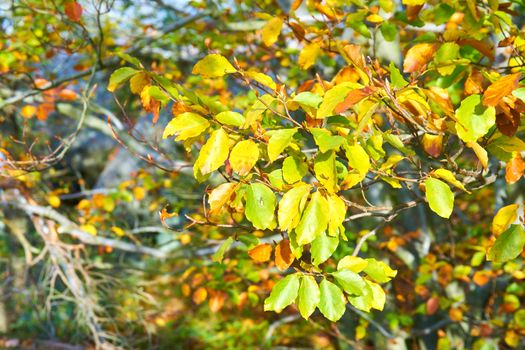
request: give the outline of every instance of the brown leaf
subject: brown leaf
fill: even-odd
[[[69,1],[64,4],[65,13],[70,20],[75,22],[79,22],[81,18],[83,10],[81,5],[78,2],[74,1]]]
[[[369,87],[366,87],[362,89],[354,90],[350,91],[343,102],[339,103],[334,109],[335,114],[340,114],[344,112],[355,104],[374,93],[373,89]]]
[[[265,262],[269,260],[271,255],[272,249],[272,245],[270,244],[264,243],[266,244],[260,244],[248,251],[248,256],[256,262]]]
[[[294,260],[294,257],[291,250],[289,240],[283,239],[277,246],[275,252],[275,263],[278,269],[282,271],[286,270],[290,266]]]
[[[435,297],[432,297],[428,299],[426,303],[426,309],[427,315],[432,315],[439,310],[439,298]]]
[[[295,22],[289,22],[289,25],[291,28],[295,37],[300,41],[301,41],[304,39],[305,35],[305,31],[304,29],[299,23]]]
[[[511,94],[513,90],[517,88],[519,81],[521,73],[516,73],[504,77],[495,82],[488,87],[483,96],[483,100],[482,101],[485,106],[496,106],[501,99],[506,96]]]
[[[404,73],[418,72],[422,70],[428,62],[432,59],[434,54],[436,50],[436,45],[428,43],[420,43],[410,48],[406,54],[403,66]]]
[[[498,113],[496,116],[496,124],[499,131],[506,136],[511,137],[516,133],[521,123],[520,114],[519,112],[513,109],[514,110],[510,110],[510,116],[506,113]]]
[[[521,156],[518,152],[513,152],[513,156],[506,166],[506,171],[505,178],[508,184],[512,184],[518,181],[524,174],[525,167],[525,163]]]
[[[418,16],[423,6],[424,5],[416,5],[412,6],[407,6],[406,11],[407,15],[407,19],[410,21],[416,20]]]

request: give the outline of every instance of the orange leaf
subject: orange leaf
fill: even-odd
[[[504,77],[495,82],[488,87],[483,96],[483,100],[482,101],[485,106],[496,106],[501,99],[506,96],[511,94],[513,90],[517,88],[519,81],[520,77],[520,73],[516,73]]]
[[[155,124],[159,118],[161,105],[159,101],[150,96],[149,92],[147,87],[145,87],[140,94],[143,107],[146,111],[152,113],[153,115],[153,123]]]
[[[290,266],[294,260],[294,257],[291,250],[289,240],[285,239],[280,242],[275,251],[275,263],[278,269],[282,271],[286,270]]]
[[[54,104],[46,102],[44,102],[37,107],[36,115],[38,120],[43,121],[47,120],[49,113],[53,112],[55,109]]]
[[[490,281],[490,276],[484,271],[476,271],[473,276],[473,280],[476,285],[481,286],[485,285],[486,284]]]
[[[206,289],[204,287],[200,287],[193,293],[192,298],[193,302],[198,305],[205,301],[207,297],[208,294]]]
[[[70,20],[72,21],[79,22],[81,18],[83,9],[79,3],[75,1],[67,1],[65,5],[65,13]]]
[[[212,312],[217,312],[221,310],[227,297],[226,293],[222,291],[210,291],[209,307]]]
[[[439,299],[436,297],[432,297],[428,299],[426,303],[426,309],[427,315],[432,315],[439,310]]]
[[[270,260],[270,256],[272,251],[272,246],[273,245],[265,243],[267,244],[260,244],[252,249],[248,251],[248,256],[249,254],[250,258],[257,262],[265,262],[269,260]]]
[[[436,50],[436,44],[422,43],[421,44],[417,44],[408,50],[406,54],[403,66],[404,73],[409,73],[421,71],[428,62],[432,59],[434,54]]]
[[[511,160],[507,163],[506,167],[506,171],[505,178],[508,184],[512,184],[518,181],[524,174],[525,167],[525,163],[521,156],[518,152],[514,152]]]
[[[63,89],[63,90],[59,92],[59,96],[62,100],[71,101],[76,100],[77,98],[77,93],[74,91],[70,89]]]
[[[354,90],[350,91],[346,97],[343,102],[339,103],[335,108],[334,111],[336,114],[340,114],[344,112],[355,104],[359,102],[373,93],[374,91],[371,87],[366,87],[362,89]]]

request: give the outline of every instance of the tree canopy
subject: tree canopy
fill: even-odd
[[[110,349],[238,349],[297,348],[488,349],[525,348],[525,216],[524,212],[525,92],[525,5],[524,1],[422,0],[167,1],[87,0],[9,0],[0,9],[0,261],[3,277],[0,304],[0,346],[70,347]]]

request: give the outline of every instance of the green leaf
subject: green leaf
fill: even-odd
[[[309,202],[295,231],[297,234],[297,243],[300,245],[304,245],[310,243],[322,233],[326,230],[328,223],[328,219],[325,211],[327,207],[327,201],[318,191],[313,193]]]
[[[374,304],[373,295],[373,290],[369,283],[365,279],[365,285],[361,292],[363,293],[357,296],[349,295],[348,299],[351,305],[360,310],[367,312],[369,312]]]
[[[521,100],[524,102],[525,102],[525,87],[522,87],[517,89],[512,92],[512,95]]]
[[[139,72],[140,71],[130,67],[122,67],[113,72],[110,77],[107,89],[108,91],[113,92],[117,89],[116,88],[128,80],[133,76]]]
[[[176,135],[176,141],[183,141],[189,138],[200,136],[211,124],[203,117],[195,113],[189,112],[185,112],[172,119],[168,124],[164,130],[163,137],[164,139],[170,136]]]
[[[459,53],[460,47],[457,43],[453,42],[444,42],[440,47],[436,53],[434,57],[434,61],[437,67],[439,74],[444,76],[452,74],[457,66],[451,61],[458,57]]]
[[[282,231],[290,231],[298,225],[312,186],[301,182],[299,185],[291,189],[285,193],[279,203],[278,214],[278,218],[279,226]]]
[[[293,128],[291,129],[282,129],[272,132],[271,136],[268,142],[268,156],[270,161],[273,162],[283,152],[286,147],[288,147],[297,131],[297,128]]]
[[[223,242],[218,249],[212,256],[212,260],[216,262],[222,262],[225,253],[230,247],[234,241],[233,237],[228,237],[227,239],[223,241]]]
[[[282,169],[283,171],[283,178],[288,184],[292,184],[297,182],[303,178],[307,174],[308,170],[306,163],[305,163],[297,157],[293,156],[289,156],[284,160]]]
[[[370,258],[365,260],[368,262],[363,271],[371,278],[376,281],[380,283],[385,283],[389,281],[397,275],[397,271],[392,269],[388,265],[381,261],[374,259]]]
[[[453,210],[454,202],[454,195],[447,184],[439,180],[433,178],[429,178],[425,181],[426,191],[426,196],[431,210],[435,212],[438,215],[444,218],[449,218]]]
[[[382,23],[380,27],[381,33],[383,36],[385,40],[390,42],[395,40],[397,35],[397,26],[387,21],[386,21]]]
[[[313,276],[303,275],[301,279],[301,283],[299,288],[297,300],[297,305],[299,309],[300,313],[304,319],[308,319],[315,310],[318,305],[320,301],[320,292],[318,284]]]
[[[504,262],[517,258],[522,252],[525,245],[525,231],[521,225],[512,225],[497,238],[493,246],[488,249],[487,256],[487,260],[497,262]]]
[[[230,142],[228,135],[222,128],[220,128],[213,132],[208,140],[201,149],[198,157],[194,164],[194,176],[198,181],[202,181],[204,176],[216,170],[221,166],[222,166],[228,157]]]
[[[328,130],[324,129],[315,128],[311,128],[310,131],[314,138],[315,143],[319,146],[320,151],[324,153],[330,150],[338,150],[343,143],[345,142],[345,138],[341,136],[336,135],[332,135]]]
[[[231,111],[225,111],[220,113],[215,116],[215,119],[222,124],[238,127],[242,127],[245,122],[245,119],[243,115],[237,112]]]
[[[293,303],[297,297],[300,283],[298,274],[291,274],[282,279],[276,283],[271,292],[270,296],[265,300],[264,305],[264,311],[274,311],[279,313],[285,308],[289,305]]]
[[[301,92],[294,97],[293,100],[302,106],[305,106],[317,109],[319,105],[323,100],[323,99],[320,95],[310,92]]]
[[[339,287],[333,283],[325,279],[324,278],[320,285],[320,301],[318,307],[322,314],[329,320],[333,322],[337,321],[341,318],[345,311],[345,299],[343,293]]]
[[[460,107],[456,110],[455,115],[457,119],[456,126],[456,130],[459,137],[465,142],[475,142],[479,138],[487,133],[495,124],[496,119],[495,116],[495,107],[485,107],[481,102],[481,96],[476,94],[469,96],[462,101]]]
[[[221,55],[217,54],[210,54],[202,59],[193,67],[192,74],[198,74],[203,76],[212,78],[217,77],[221,77],[227,74],[234,73],[238,71],[230,64],[226,58]]]
[[[343,288],[346,293],[353,295],[363,295],[363,289],[366,287],[365,282],[362,277],[358,274],[348,269],[344,269],[331,273],[331,274],[342,288]]]
[[[339,238],[327,236],[323,231],[311,244],[311,250],[312,264],[316,266],[324,262],[330,258],[337,248],[339,244]]]
[[[344,82],[338,85],[337,85],[326,92],[323,98],[323,101],[320,105],[316,115],[316,119],[322,119],[327,117],[333,115],[333,111],[336,106],[344,100],[350,91],[362,88],[363,87],[361,84],[348,82]]]
[[[330,151],[325,153],[320,153],[316,156],[314,165],[314,169],[316,177],[319,181],[326,189],[329,193],[334,193],[338,191],[337,179],[336,158],[334,151]]]
[[[389,68],[390,72],[391,85],[395,88],[402,88],[408,85],[408,83],[404,78],[400,71],[399,70],[395,65],[393,62],[390,62]]]
[[[276,198],[274,192],[269,188],[263,184],[259,183],[252,183],[248,188],[246,201],[245,214],[246,218],[252,223],[255,228],[262,230],[275,228],[276,225],[275,220],[275,216]]]
[[[380,311],[382,311],[384,307],[386,300],[386,295],[383,289],[379,284],[371,282],[372,281],[365,280],[366,283],[370,288],[372,292],[372,302],[371,307]]]

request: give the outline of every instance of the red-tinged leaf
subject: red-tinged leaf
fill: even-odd
[[[79,22],[81,18],[83,10],[81,5],[78,2],[74,1],[69,1],[65,3],[65,13],[70,20],[75,22]]]
[[[441,135],[424,134],[422,140],[422,145],[426,153],[436,158],[440,156],[443,149],[443,135],[439,134]]]
[[[420,72],[433,57],[436,50],[436,45],[428,43],[420,43],[410,48],[406,54],[403,66],[404,73]]]
[[[284,239],[280,242],[275,251],[275,263],[278,269],[282,271],[286,270],[290,266],[294,260],[294,257],[291,250],[289,240]]]
[[[365,98],[369,96],[374,93],[374,89],[368,87],[364,87],[366,88],[350,91],[344,101],[339,104],[333,109],[336,114],[341,114],[351,107]]]
[[[435,297],[432,297],[428,299],[426,303],[426,309],[427,315],[432,315],[438,311],[439,307],[439,298]]]
[[[248,256],[256,262],[265,262],[270,260],[270,258],[272,250],[272,245],[270,244],[264,243],[266,244],[260,244],[248,251]]]
[[[506,171],[505,178],[508,184],[512,184],[518,181],[524,174],[525,164],[519,152],[513,152],[513,156],[506,166]]]
[[[519,81],[521,73],[516,73],[504,77],[495,82],[488,87],[483,96],[482,102],[486,106],[496,106],[501,100],[504,97],[511,94],[518,86]]]

